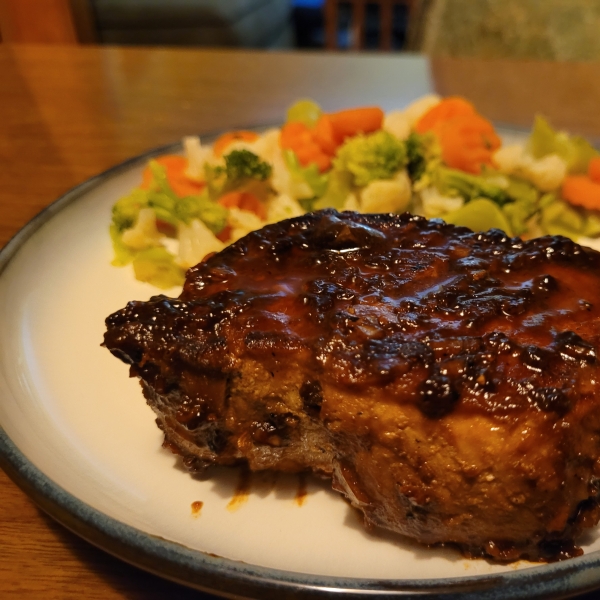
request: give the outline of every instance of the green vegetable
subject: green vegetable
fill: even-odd
[[[590,237],[596,237],[600,235],[600,218],[597,213],[585,210],[571,205],[557,198],[553,195],[546,195],[550,198],[545,197],[540,201],[541,211],[540,225],[544,234],[555,235],[561,235],[576,240],[581,236]]]
[[[322,113],[322,111],[319,105],[313,101],[308,99],[301,99],[294,103],[287,111],[287,122],[300,122],[311,128],[315,126]]]
[[[361,134],[348,139],[339,149],[333,163],[334,169],[338,171],[346,171],[352,175],[354,185],[361,187],[374,180],[381,179],[391,179],[395,173],[406,165],[407,156],[404,144],[385,130],[380,130],[367,135]]]
[[[422,135],[412,132],[405,142],[406,146],[407,162],[406,168],[412,181],[418,181],[426,172],[428,167],[436,153],[433,147],[435,143],[435,139],[433,135],[429,134]]]
[[[175,263],[175,257],[161,245],[141,250],[134,250],[122,242],[123,232],[134,226],[142,208],[152,208],[157,220],[170,224],[175,228],[181,223],[189,224],[193,219],[199,219],[215,234],[220,232],[225,227],[227,216],[227,209],[210,200],[207,192],[197,195],[192,195],[181,198],[174,193],[167,180],[165,168],[155,161],[150,161],[149,166],[153,176],[147,189],[136,188],[130,194],[119,199],[113,208],[110,232],[114,253],[113,265],[120,267],[132,262],[136,278],[141,281],[146,281],[164,290],[183,283],[184,270]]]
[[[136,278],[141,281],[149,283],[161,289],[167,289],[183,284],[185,271],[174,262],[174,256],[165,249],[163,246],[143,250],[138,252],[133,260],[133,267]]]
[[[115,266],[124,266],[130,263],[133,259],[136,253],[136,251],[128,247],[122,241],[122,231],[120,231],[118,225],[114,223],[109,226],[109,231],[113,247],[114,257],[111,264]]]
[[[117,232],[121,232],[126,229],[130,228],[134,225],[140,210],[148,206],[148,190],[134,189],[130,194],[119,199],[112,208],[112,222]]]
[[[539,211],[538,200],[539,192],[534,185],[526,181],[509,178],[509,183],[506,189],[507,194],[513,201],[503,205],[502,210],[509,222],[511,227],[512,235],[522,235],[528,230],[528,221]]]
[[[509,235],[513,235],[511,226],[508,220],[499,206],[488,198],[480,198],[473,200],[459,209],[451,212],[444,215],[444,220],[448,223],[467,227],[475,231],[484,231],[494,228],[501,229]]]
[[[455,169],[439,166],[433,174],[433,181],[440,193],[450,196],[460,196],[464,198],[467,203],[477,198],[487,198],[499,205],[503,205],[512,200],[504,187],[508,187],[508,181],[505,186],[498,185],[497,177],[487,177],[484,175],[474,175]]]
[[[225,166],[212,167],[209,165],[205,165],[205,173],[209,197],[215,201],[224,194],[233,191],[244,191],[252,193],[261,200],[267,199],[270,189],[269,182],[272,172],[272,166],[255,154],[245,149],[243,150],[234,150],[224,157]]]
[[[218,170],[223,168],[227,179],[230,184],[252,178],[261,181],[268,179],[271,176],[272,168],[267,162],[261,160],[260,157],[248,150],[234,150],[225,157],[225,167],[217,167]]]
[[[306,167],[301,166],[295,153],[290,149],[283,149],[283,158],[293,180],[298,183],[306,183],[313,193],[314,197],[319,197],[324,194],[328,186],[328,175],[320,173],[317,166],[314,162]]]
[[[574,174],[587,172],[589,161],[600,154],[587,140],[580,136],[570,136],[564,132],[554,130],[545,118],[538,115],[535,119],[534,126],[528,142],[527,150],[537,159],[555,153],[567,163],[569,173]]]
[[[347,171],[337,171],[333,170],[329,175],[327,190],[323,196],[314,202],[313,209],[318,210],[326,208],[334,208],[341,210],[348,195],[353,189],[353,175]]]

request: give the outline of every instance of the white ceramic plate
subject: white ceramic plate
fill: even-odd
[[[585,556],[553,565],[494,565],[482,560],[467,560],[451,549],[427,549],[387,534],[368,534],[356,512],[325,484],[309,478],[303,503],[299,497],[299,479],[292,477],[255,476],[247,501],[230,504],[241,476],[236,470],[221,470],[205,481],[189,476],[171,453],[161,447],[162,436],[135,380],[128,379],[126,366],[101,347],[105,317],[133,299],[147,299],[157,290],[134,280],[130,269],[110,266],[112,253],[108,232],[112,203],[139,183],[143,166],[153,152],[112,169],[69,192],[25,227],[0,254],[0,457],[4,467],[41,507],[81,536],[138,566],[194,587],[230,596],[254,598],[329,597],[345,591],[346,597],[428,595],[468,598],[558,597],[600,585],[600,540],[596,532],[584,539]],[[194,502],[204,503],[198,515],[191,509]]]

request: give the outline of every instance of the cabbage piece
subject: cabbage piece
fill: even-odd
[[[506,192],[513,201],[502,205],[502,211],[510,223],[512,235],[522,235],[527,231],[529,220],[539,211],[538,200],[539,194],[536,188],[531,183],[521,180],[509,178],[509,182]]]
[[[335,171],[346,171],[352,175],[354,185],[361,187],[365,186],[370,182],[377,179],[391,179],[395,173],[406,166],[407,156],[405,144],[387,131],[381,130],[367,135],[359,134],[350,138],[339,148],[333,162]]]
[[[140,210],[148,206],[148,191],[136,188],[129,194],[120,198],[115,204],[112,209],[112,223],[119,232],[134,226]]]
[[[479,198],[473,200],[457,210],[444,214],[443,219],[448,223],[467,227],[475,231],[485,231],[493,228],[502,230],[510,236],[514,235],[511,226],[507,218],[499,206],[489,199],[485,198]]]
[[[538,159],[551,154],[556,154],[567,163],[569,173],[574,174],[587,172],[589,161],[600,154],[587,140],[580,136],[571,136],[564,132],[554,130],[545,118],[538,115],[535,119],[534,126],[527,144],[527,149],[534,158]]]
[[[132,262],[136,252],[123,243],[122,238],[122,232],[114,222],[109,226],[109,231],[114,253],[114,257],[111,263],[114,266],[124,266]]]
[[[161,289],[168,289],[177,286],[182,285],[184,281],[185,271],[181,267],[176,264],[174,256],[170,253],[163,246],[143,250],[137,253],[133,259],[132,263],[136,279],[149,283]]]
[[[600,215],[595,212],[585,210],[571,205],[553,195],[547,195],[543,200],[541,210],[540,225],[544,234],[555,235],[561,235],[576,240],[582,236],[591,238],[600,236]]]
[[[319,197],[323,195],[327,189],[328,185],[328,175],[320,173],[317,165],[313,163],[305,167],[301,165],[295,153],[290,149],[284,149],[282,153],[286,165],[291,175],[292,179],[296,182],[303,182],[307,184],[313,193],[315,197]]]
[[[443,195],[452,196],[460,196],[469,202],[477,198],[487,198],[499,205],[503,205],[512,200],[505,188],[509,185],[508,180],[504,186],[498,184],[498,176],[488,178],[484,175],[477,175],[469,174],[463,171],[447,167],[439,166],[432,175],[433,182],[436,187]]]
[[[316,200],[313,204],[313,209],[318,210],[326,208],[334,208],[338,210],[342,210],[346,200],[353,189],[353,175],[346,171],[333,171],[329,173],[327,189],[324,195]]]

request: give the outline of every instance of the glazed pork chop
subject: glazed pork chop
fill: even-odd
[[[129,365],[131,376],[139,376],[145,396],[165,436],[165,445],[181,456],[190,471],[210,466],[244,464],[253,470],[310,471],[332,477],[333,487],[364,513],[366,524],[384,527],[427,544],[455,543],[468,555],[502,560],[562,558],[579,552],[572,541],[583,530],[599,521],[600,431],[600,371],[597,353],[600,341],[600,255],[565,238],[511,239],[498,230],[480,233],[411,215],[366,215],[328,210],[277,223],[247,236],[189,270],[180,298],[154,297],[146,302],[132,302],[106,319],[105,347]]]

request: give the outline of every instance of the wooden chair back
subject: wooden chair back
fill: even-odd
[[[338,48],[339,9],[341,4],[350,4],[352,13],[352,19],[350,41],[350,47],[355,50],[365,49],[365,37],[367,5],[374,4],[379,6],[379,50],[392,50],[393,42],[393,19],[394,5],[404,5],[408,12],[409,22],[415,0],[326,0],[324,8],[325,26],[325,47],[330,50]]]
[[[18,43],[67,44],[88,43],[97,41],[97,36],[94,24],[92,10],[88,0],[0,0],[0,34],[3,42]]]

